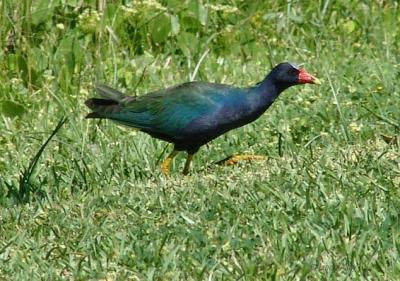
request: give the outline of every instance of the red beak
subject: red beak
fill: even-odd
[[[298,83],[302,84],[306,84],[307,83],[320,85],[321,84],[320,80],[315,77],[307,72],[304,68],[301,68],[299,71],[298,79]]]

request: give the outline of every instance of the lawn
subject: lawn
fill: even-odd
[[[0,8],[0,280],[400,280],[400,274],[400,107],[400,8],[396,1],[241,1],[206,1],[150,0],[145,1],[1,0]],[[173,148],[142,133],[104,120],[86,120],[85,100],[96,95],[94,88],[95,83],[106,83],[132,95],[138,95],[190,80],[202,80],[244,86],[252,85],[263,79],[272,67],[282,61],[302,63],[307,70],[321,79],[322,86],[298,86],[285,91],[264,115],[255,122],[218,138],[196,153],[190,175],[181,175],[185,157],[183,152],[174,161],[170,178],[162,175],[158,166]],[[214,163],[228,156],[241,153],[266,155],[268,160],[240,163],[234,166],[221,166]]]

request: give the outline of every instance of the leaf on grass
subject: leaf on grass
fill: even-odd
[[[175,35],[179,34],[180,28],[179,20],[177,16],[173,15],[171,15],[171,31],[173,35]]]
[[[207,12],[207,8],[201,3],[199,3],[198,10],[198,14],[199,22],[204,26],[206,25],[208,16]]]
[[[165,15],[164,14],[160,14],[159,16],[154,19],[153,24],[151,30],[151,36],[154,42],[157,43],[162,43],[166,41],[171,30],[171,19]]]
[[[350,20],[347,21],[342,24],[342,26],[344,31],[349,34],[354,32],[356,28],[356,23],[354,21]]]
[[[17,73],[22,73],[24,77],[25,76],[26,76],[28,72],[28,66],[26,60],[23,56],[16,54],[12,54],[8,56],[8,64],[9,70],[10,70]]]
[[[391,136],[385,135],[381,135],[382,139],[388,144],[393,144],[397,143],[397,136]]]
[[[24,107],[21,105],[12,101],[6,100],[1,102],[0,103],[0,113],[8,117],[15,117],[23,115],[25,112],[26,111]]]
[[[177,44],[183,53],[187,56],[192,56],[197,53],[198,43],[198,39],[194,34],[187,32],[182,32],[178,38],[177,39]]]
[[[38,79],[38,75],[35,69],[31,66],[29,66],[25,57],[21,55],[15,54],[10,54],[8,57],[8,66],[10,71],[13,72],[17,73],[24,82],[25,85],[34,84],[32,85],[37,85],[36,80]]]
[[[58,1],[38,0],[40,1],[37,1],[33,2],[32,9],[33,10],[31,14],[32,23],[35,25],[46,22],[53,16],[53,13]]]

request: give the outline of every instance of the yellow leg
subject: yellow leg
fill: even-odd
[[[188,153],[188,154],[185,164],[183,172],[184,175],[187,175],[189,172],[190,165],[194,154],[192,154]]]
[[[234,165],[243,160],[249,161],[254,160],[266,160],[267,158],[267,156],[253,155],[243,154],[245,155],[238,155],[229,157],[220,162],[221,164],[228,165]]]
[[[178,153],[178,151],[174,149],[163,162],[161,165],[161,170],[163,174],[167,176],[169,175],[170,167],[171,163],[173,159]]]

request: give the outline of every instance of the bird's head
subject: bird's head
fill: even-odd
[[[320,85],[321,83],[317,78],[310,74],[303,68],[295,64],[286,62],[285,63],[281,63],[276,66],[271,72],[272,77],[277,83],[282,85],[288,87],[299,84],[305,84],[307,83],[312,84],[316,84]]]

